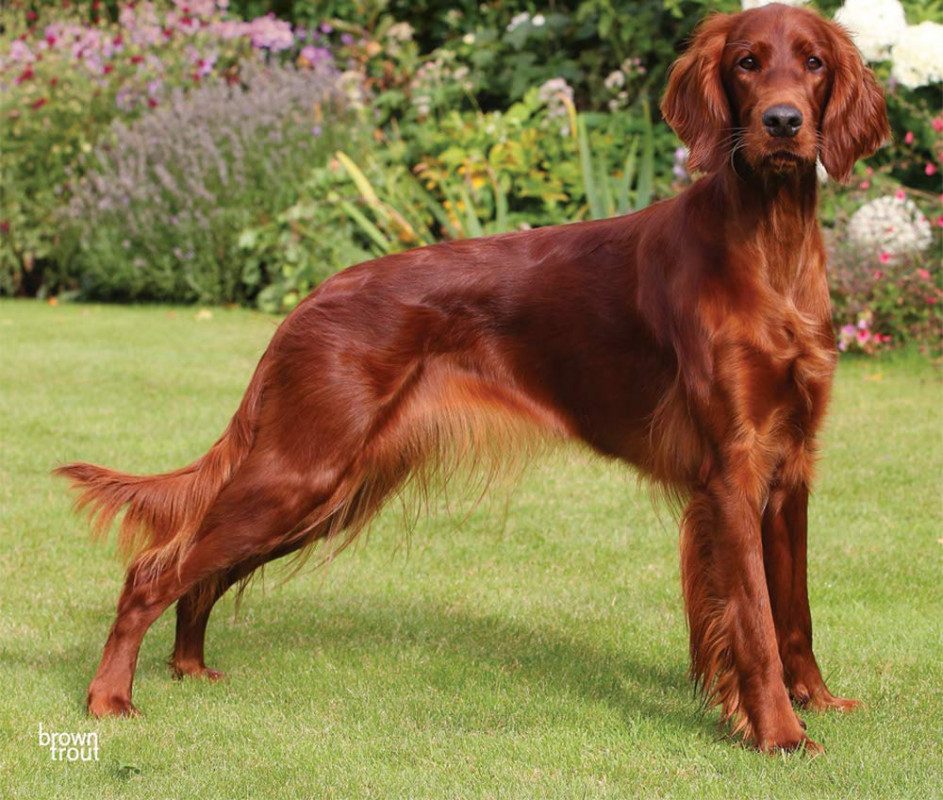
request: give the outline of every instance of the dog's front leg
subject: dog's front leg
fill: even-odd
[[[748,484],[749,460],[728,459],[728,468],[711,475],[692,499],[683,518],[682,575],[689,626],[693,676],[710,699],[722,706],[725,719],[761,750],[819,749],[805,734],[789,700],[784,681],[764,567],[761,522],[765,497],[759,497]]]
[[[819,710],[831,708],[849,712],[859,704],[856,700],[832,696],[826,687],[812,650],[812,623],[807,590],[807,518],[808,490],[805,483],[789,488],[777,486],[772,491],[762,524],[764,562],[780,656],[783,664],[785,684],[794,700],[803,706]]]

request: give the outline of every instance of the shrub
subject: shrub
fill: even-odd
[[[344,122],[335,71],[325,68],[310,70],[258,64],[244,68],[240,84],[216,79],[186,93],[176,90],[161,107],[130,123],[117,123],[89,157],[87,174],[78,180],[65,219],[69,229],[62,255],[69,277],[83,296],[108,299],[192,300],[238,302],[257,289],[242,282],[243,260],[236,243],[241,229],[269,218],[293,204],[306,173],[336,146],[335,129]]]
[[[304,26],[329,21],[339,35],[348,33],[350,53],[383,88],[403,84],[399,57],[389,52],[385,35],[391,19],[409,25],[418,50],[432,59],[444,56],[467,69],[472,107],[486,111],[504,109],[523,98],[529,88],[562,77],[575,88],[579,108],[602,109],[609,98],[602,83],[628,60],[638,59],[645,76],[644,87],[654,94],[661,90],[668,67],[675,57],[675,44],[684,39],[706,12],[739,10],[738,0],[576,0],[546,4],[517,0],[489,4],[475,0],[337,0],[315,3],[304,0],[233,0],[233,6],[253,15],[269,9]]]
[[[174,89],[189,90],[221,76],[236,79],[241,61],[253,52],[295,55],[300,48],[288,23],[266,16],[246,22],[226,18],[227,0],[183,0],[129,3],[60,4],[14,2],[0,10],[0,23],[7,35],[0,46],[0,133],[3,143],[0,165],[4,193],[0,205],[0,293],[35,292],[43,281],[54,286],[59,277],[58,270],[43,274],[58,239],[56,213],[71,193],[69,180],[81,175],[81,155],[89,153],[116,118],[129,121],[164,103]],[[307,63],[332,61],[326,50],[311,47],[301,53],[309,57]]]
[[[939,251],[939,236],[934,237],[929,222],[901,188],[893,195],[884,195],[861,206],[848,222],[829,232],[830,270],[829,278],[833,303],[833,318],[840,350],[870,353],[909,343],[916,343],[926,350],[939,354],[941,339],[941,306],[943,302],[943,283],[939,268],[932,269],[935,260],[925,258],[926,251],[936,243],[935,252]]]
[[[247,39],[223,36],[212,24],[219,24],[213,1],[209,0],[204,17],[180,14],[173,7],[143,3],[122,9],[119,22],[113,23],[93,12],[91,21],[80,14],[81,9],[40,9],[43,15],[55,13],[55,17],[41,18],[21,4],[13,4],[0,13],[0,19],[9,37],[0,47],[0,132],[4,145],[0,163],[4,190],[0,208],[0,293],[35,290],[43,279],[42,268],[56,241],[56,210],[68,196],[67,169],[90,150],[115,118],[132,119],[162,102],[172,87],[190,85],[231,69],[250,48]]]
[[[872,353],[889,348],[912,343],[931,354],[939,356],[942,333],[940,311],[943,301],[943,290],[938,270],[935,275],[921,265],[921,261],[911,257],[888,261],[866,256],[854,258],[843,257],[841,251],[832,261],[830,281],[833,304],[833,320],[837,333],[839,350]]]
[[[297,203],[265,224],[246,229],[240,238],[247,261],[247,274],[260,283],[266,276],[274,282],[259,295],[259,305],[266,310],[288,310],[322,278],[357,261],[443,240],[469,237],[620,213],[648,204],[655,186],[664,191],[668,188],[664,172],[655,183],[654,131],[647,117],[577,114],[559,83],[533,90],[504,113],[444,113],[427,134],[411,142],[388,138],[375,150],[362,141],[338,153],[325,168],[313,171]],[[416,164],[408,157],[411,147],[424,153]]]

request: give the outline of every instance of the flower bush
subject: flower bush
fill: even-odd
[[[0,169],[4,190],[0,206],[0,293],[34,292],[42,282],[55,284],[57,267],[51,275],[43,274],[58,240],[56,212],[67,200],[83,154],[88,154],[116,119],[129,121],[163,104],[177,89],[185,91],[217,78],[237,81],[240,63],[254,52],[277,53],[296,45],[290,24],[268,16],[246,22],[225,17],[229,0],[181,0],[124,4],[113,22],[97,0],[89,8],[63,3],[61,8],[43,7],[37,14],[28,3],[14,1],[4,6],[0,19],[7,35],[0,46],[0,135],[3,141]]]
[[[932,272],[923,266],[924,262],[913,256],[888,259],[845,246],[843,242],[833,239],[830,243],[830,283],[833,306],[833,319],[837,333],[838,346],[841,351],[871,354],[906,344],[915,344],[933,356],[940,357],[942,327],[940,309],[943,302],[943,283],[938,269]]]
[[[84,296],[254,302],[267,310],[285,311],[328,274],[358,260],[438,240],[623,213],[688,185],[687,153],[653,111],[676,47],[707,10],[731,11],[763,4],[767,0],[573,0],[542,9],[524,1],[442,4],[435,0],[161,0],[125,4],[96,2],[66,11],[58,4],[12,0],[0,14],[8,36],[0,46],[0,127],[5,194],[0,207],[0,292],[76,290]],[[824,186],[821,218],[828,238],[836,330],[842,350],[874,353],[915,340],[930,344],[939,333],[940,171],[943,167],[943,115],[938,114],[941,59],[939,4],[907,0],[818,0],[816,5],[848,26],[885,87],[895,140],[858,168],[850,187]]]
[[[242,302],[256,292],[257,281],[243,282],[244,262],[236,242],[242,228],[276,214],[296,201],[305,173],[337,145],[333,132],[344,123],[336,72],[330,68],[302,69],[281,65],[244,64],[238,84],[219,77],[189,91],[173,90],[161,106],[131,122],[117,122],[83,165],[85,174],[74,181],[73,196],[62,219],[66,229],[62,246],[67,272],[63,277],[85,296],[112,299],[197,300],[215,302]]]
[[[882,196],[863,205],[852,215],[848,227],[849,244],[858,251],[877,251],[885,262],[902,256],[919,255],[929,247],[933,239],[930,223],[913,201],[907,198],[902,188],[895,195]]]

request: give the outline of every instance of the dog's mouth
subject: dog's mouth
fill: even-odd
[[[794,151],[781,149],[767,154],[764,159],[765,163],[771,168],[776,171],[787,171],[794,170],[802,166],[809,164],[811,160]]]

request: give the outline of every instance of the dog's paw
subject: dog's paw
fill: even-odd
[[[864,707],[858,699],[837,697],[831,694],[824,685],[816,691],[812,692],[800,685],[793,688],[790,692],[793,701],[804,709],[815,711],[835,710],[843,713],[847,713]]]
[[[813,757],[820,755],[824,753],[824,748],[819,744],[804,734],[800,736],[789,736],[779,740],[765,740],[757,744],[758,749],[765,753],[772,754],[784,752],[800,752]]]
[[[211,682],[216,682],[226,678],[225,673],[206,667],[205,665],[191,662],[171,662],[170,666],[173,672],[174,677],[179,680],[187,677],[207,680]]]
[[[99,718],[111,716],[118,717],[130,717],[139,716],[140,712],[131,702],[130,698],[104,692],[90,692],[87,701],[87,714]]]

